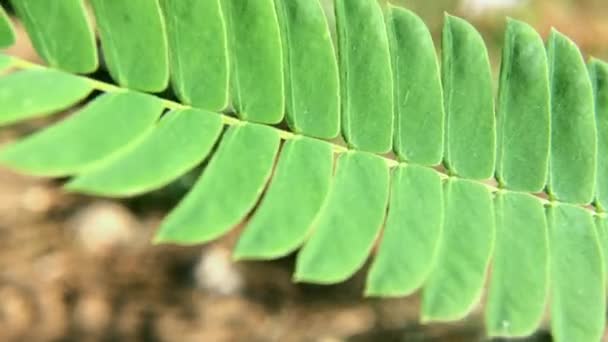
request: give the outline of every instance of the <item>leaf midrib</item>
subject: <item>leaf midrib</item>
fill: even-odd
[[[90,84],[93,89],[108,93],[112,92],[116,93],[129,91],[157,98],[165,108],[173,110],[178,109],[201,109],[163,98],[156,95],[118,86],[113,84],[101,81],[88,77],[65,72],[59,69],[34,63],[14,56],[6,55],[11,61],[10,67],[25,70],[40,69],[55,70],[82,79]],[[494,194],[506,192],[524,193],[533,195],[541,200],[543,204],[547,207],[555,206],[561,204],[575,205],[552,198],[547,199],[532,193],[512,190],[486,183],[496,178],[491,179],[483,180],[466,179],[482,185]],[[465,179],[457,176],[448,174],[435,168],[408,162],[400,161],[383,155],[373,154],[383,159],[390,168],[411,164],[416,165],[434,170],[444,181],[451,178],[460,179]],[[356,150],[340,144],[311,136],[305,136],[308,138],[323,142],[330,145],[335,154],[339,154]],[[224,113],[210,112],[220,116],[222,123],[229,126],[241,125],[249,122]],[[277,131],[281,140],[291,140],[304,135],[295,133],[270,125],[265,125]],[[574,205],[588,211],[594,216],[605,218],[608,214],[597,207],[590,206]]]

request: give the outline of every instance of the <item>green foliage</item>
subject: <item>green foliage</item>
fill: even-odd
[[[221,236],[238,223],[256,203],[264,188],[267,181],[270,176],[279,145],[279,136],[277,132],[268,127],[251,124],[243,124],[230,127],[224,136],[205,173],[201,176],[188,194],[168,217],[160,228],[155,242],[171,242],[189,244],[206,242]]]
[[[604,217],[596,217],[596,223],[597,231],[601,248],[604,256],[604,266],[607,271],[604,275],[608,275],[608,218]]]
[[[303,243],[310,231],[316,217],[329,191],[333,170],[333,153],[330,145],[305,137],[287,141],[283,146],[275,169],[273,178],[261,204],[240,238],[234,252],[235,258],[242,259],[270,259],[283,256],[293,251]]]
[[[549,38],[548,49],[548,57],[550,68],[551,96],[551,156],[549,166],[549,177],[548,188],[551,195],[559,200],[571,203],[582,204],[587,204],[592,201],[595,187],[597,146],[597,134],[595,124],[594,102],[592,87],[587,70],[580,52],[574,43],[557,31],[553,30]]]
[[[597,128],[597,145],[598,149],[597,154],[596,203],[604,210],[608,209],[608,177],[604,176],[608,174],[608,63],[602,62],[593,58],[589,65],[590,74],[594,90],[595,106],[595,117]]]
[[[462,319],[477,303],[482,293],[486,272],[494,243],[495,228],[491,192],[483,185],[469,180],[455,179],[449,179],[444,186],[444,193],[445,211],[443,233],[440,240],[437,263],[430,275],[423,291],[422,316],[422,321],[448,321]]]
[[[381,244],[368,275],[366,294],[372,296],[398,296],[409,295],[422,286],[433,267],[443,229],[443,207],[436,204],[443,203],[443,195],[441,179],[439,174],[428,168],[412,165],[397,167],[393,170],[389,208]]]
[[[525,336],[530,334],[536,329],[544,314],[548,291],[549,261],[547,223],[544,207],[539,199],[528,194],[507,191],[497,194],[494,201],[496,218],[496,240],[491,281],[486,311],[486,327],[491,336]]]
[[[393,126],[393,88],[388,39],[383,17],[380,7],[376,1],[362,0],[335,0],[339,50],[340,73],[342,101],[342,129],[343,135],[348,144],[354,148],[370,152],[384,153],[391,149]]]
[[[379,157],[363,152],[347,152],[339,157],[332,186],[326,202],[315,225],[315,229],[298,255],[294,278],[298,281],[305,281],[325,284],[336,283],[347,279],[363,265],[371,249],[383,223],[389,192],[389,171],[385,162]]]
[[[493,176],[495,161],[495,121],[491,71],[487,51],[481,36],[470,24],[463,20],[452,16],[446,15],[442,39],[442,58],[443,62],[442,73],[446,113],[445,162],[451,173],[463,177],[473,179],[486,179]],[[471,153],[471,146],[475,146],[475,152]]]
[[[15,34],[11,23],[6,13],[2,7],[0,7],[0,48],[4,48],[12,45],[15,41]]]
[[[48,64],[71,72],[86,73],[94,71],[98,66],[97,49],[94,34],[90,26],[85,8],[82,0],[66,0],[49,2],[36,0],[12,0],[13,5],[32,40],[33,45]],[[61,37],[61,42],[57,43],[57,37]]]
[[[110,73],[119,85],[142,91],[156,92],[164,90],[167,85],[169,77],[168,68],[168,50],[164,24],[157,1],[141,0],[119,1],[91,0],[97,24],[106,62]],[[61,35],[57,34],[55,38]]]
[[[500,85],[497,108],[498,124],[498,138],[497,177],[504,186],[512,190],[535,192],[541,192],[546,183],[549,154],[550,126],[550,96],[547,59],[543,42],[538,34],[529,25],[513,20],[508,20],[500,77]]]
[[[218,111],[227,107],[229,98],[229,72],[226,25],[221,5],[219,0],[162,0],[167,35],[169,46],[169,57],[173,88],[182,103],[210,110]]]
[[[121,149],[114,157],[106,159],[90,172],[85,172],[77,176],[66,185],[67,189],[84,193],[115,197],[130,196],[155,190],[167,184],[185,173],[201,162],[210,153],[212,148],[219,137],[223,127],[221,120],[217,115],[199,110],[186,109],[169,112],[150,130],[140,139],[132,144],[129,149]],[[164,156],[162,163],[157,163],[158,154]],[[152,169],[149,165],[156,165]]]
[[[231,83],[233,104],[240,119],[256,122],[271,124],[280,122],[283,118],[284,114],[283,108],[285,103],[284,92],[283,57],[278,19],[274,9],[273,0],[257,0],[253,1],[231,0],[222,1],[228,24],[232,78]]]
[[[0,118],[0,125],[5,125],[27,119],[49,115],[68,108],[88,95],[94,89],[87,81],[58,71],[40,70],[35,69],[16,72],[0,78],[0,103],[2,103],[2,114]],[[7,68],[11,61],[7,58],[6,62]]]
[[[584,209],[567,204],[560,204],[549,208],[548,213],[552,274],[551,279],[551,320],[552,331],[556,341],[600,341],[604,329],[606,306],[605,299],[606,295],[603,256],[592,216]]]
[[[443,155],[444,119],[444,108],[438,62],[430,32],[421,19],[411,12],[402,8],[391,6],[387,16],[387,27],[391,50],[394,85],[394,100],[395,104],[394,113],[395,127],[394,138],[394,149],[397,155],[403,160],[425,165],[436,165],[440,163]]]
[[[111,93],[100,96],[77,113],[0,151],[0,162],[25,173],[42,176],[67,176],[86,171],[134,141],[152,127],[161,114],[162,104],[160,100],[145,94],[130,92]]]
[[[487,51],[480,34],[464,20],[446,15],[443,37],[441,76],[429,31],[415,13],[390,5],[385,10],[374,0],[335,0],[338,50],[333,47],[328,21],[318,0],[154,0],[109,1],[91,0],[106,67],[118,86],[57,70],[79,73],[94,72],[100,60],[81,0],[51,1],[23,0],[15,6],[39,54],[52,68],[41,67],[0,53],[0,127],[60,112],[84,102],[83,107],[64,119],[0,150],[0,164],[35,176],[74,177],[65,184],[68,190],[112,197],[134,196],[162,187],[208,159],[207,166],[191,190],[162,223],[154,241],[189,245],[215,240],[243,221],[246,225],[233,254],[239,259],[274,259],[299,249],[294,280],[326,284],[343,281],[362,268],[377,243],[378,249],[367,278],[366,296],[402,296],[421,290],[423,321],[455,321],[469,314],[479,302],[490,265],[492,269],[485,319],[489,336],[524,336],[536,330],[547,305],[551,306],[551,326],[557,341],[598,341],[603,329],[608,251],[605,210],[608,200],[608,65],[593,59],[587,68],[576,45],[554,30],[545,49],[539,35],[525,23],[508,19],[495,121],[493,87]],[[0,45],[10,45],[14,36],[2,12],[0,16]],[[140,92],[165,91],[169,80],[179,103]],[[52,20],[48,13],[62,13],[63,21]],[[543,190],[549,195],[547,200],[533,194]],[[234,117],[217,111],[234,109]],[[431,168],[442,162],[447,171]],[[498,180],[498,188],[489,185],[492,177]],[[377,154],[393,151],[397,158]]]
[[[340,98],[339,91],[339,77],[336,57],[325,15],[319,0],[275,0],[281,28],[281,36],[283,40],[283,51],[285,70],[286,119],[291,129],[296,133],[301,133],[311,136],[329,139],[337,136],[339,132]]]
[[[12,58],[6,55],[0,54],[0,74],[11,66],[13,62]]]

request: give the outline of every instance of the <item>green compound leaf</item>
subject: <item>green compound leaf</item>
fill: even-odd
[[[484,185],[470,181],[452,178],[444,186],[445,202],[445,211],[444,230],[439,248],[439,253],[436,265],[429,277],[423,291],[422,314],[422,321],[452,321],[461,319],[469,313],[477,303],[481,296],[487,268],[494,244],[495,226],[494,211],[491,193]]]
[[[164,11],[169,47],[170,70],[173,88],[179,98],[183,103],[210,110],[220,111],[227,107],[228,103],[229,72],[226,25],[221,5],[219,0],[162,0],[161,4]]]
[[[49,65],[68,71],[78,73],[87,73],[95,71],[98,66],[97,50],[95,36],[88,19],[86,9],[82,0],[41,1],[37,0],[11,0],[16,12],[23,23],[36,50]]]
[[[240,118],[249,121],[270,124],[278,123],[283,119],[285,102],[284,87],[283,60],[280,31],[277,17],[274,7],[273,0],[257,0],[253,1],[233,0],[225,0],[223,4],[228,26],[232,78],[231,83],[233,103]]]
[[[284,62],[286,70],[287,121],[291,129],[296,133],[302,133],[315,137],[330,139],[336,137],[339,132],[340,99],[339,94],[339,77],[336,56],[331,38],[327,21],[319,0],[275,0],[280,25],[282,30]]]
[[[435,165],[440,163],[443,155],[444,119],[444,110],[442,90],[439,73],[439,68],[431,35],[423,21],[411,11],[390,5],[387,19],[388,33],[391,50],[394,83],[395,119],[394,150],[401,159],[425,165]]]
[[[544,206],[538,198],[528,194],[505,191],[498,193],[495,199],[496,229],[496,243],[493,260],[493,267],[485,318],[488,336],[519,337],[530,335],[538,328],[544,313],[548,290],[549,266],[549,258],[547,224]]]
[[[269,127],[252,124],[244,124],[230,127],[222,139],[217,151],[204,172],[189,193],[167,217],[158,232],[155,239],[156,243],[198,244],[212,240],[222,235],[239,223],[254,206],[262,193],[271,174],[280,141],[277,131]]]
[[[20,121],[52,114],[67,108],[77,103],[91,93],[92,87],[87,80],[68,74],[48,69],[37,70],[33,69],[14,73],[0,77],[0,101],[2,109],[0,113],[0,127]],[[112,121],[107,124],[113,125]]]
[[[465,178],[478,179],[486,179],[492,177],[494,172],[495,156],[495,125],[493,95],[493,86],[487,50],[480,34],[467,22],[462,19],[446,15],[443,31],[442,51],[443,65],[443,79],[446,116],[445,162],[447,167],[452,173]]]
[[[90,194],[117,197],[131,196],[155,190],[167,184],[182,175],[202,161],[210,152],[221,133],[223,127],[220,116],[216,114],[192,109],[172,111],[166,114],[154,128],[146,133],[141,139],[113,157],[108,159],[93,169],[80,175],[66,185],[67,190],[82,192]]]
[[[528,25],[510,19],[506,35],[495,128],[492,85],[487,52],[479,33],[463,20],[447,15],[444,29],[441,80],[430,32],[415,14],[389,4],[385,19],[377,0],[334,0],[339,52],[332,47],[328,22],[321,7],[328,0],[91,0],[100,31],[104,63],[119,87],[100,80],[59,73],[15,57],[0,55],[0,126],[59,112],[98,92],[107,92],[70,118],[0,150],[0,163],[39,176],[73,177],[67,189],[108,196],[131,196],[160,188],[210,157],[208,167],[186,197],[166,219],[155,241],[193,244],[213,240],[245,220],[255,207],[235,250],[235,259],[269,259],[281,257],[304,245],[296,264],[295,280],[326,284],[342,281],[361,268],[374,246],[386,216],[385,230],[367,278],[366,296],[403,296],[423,287],[422,320],[459,320],[469,313],[480,297],[491,255],[495,259],[485,318],[489,335],[515,337],[531,333],[538,325],[548,293],[553,311],[553,329],[556,341],[597,341],[602,333],[605,304],[608,239],[605,214],[608,185],[606,64],[592,59],[587,70],[575,45],[555,31],[548,45],[548,59],[538,36]],[[75,72],[88,72],[97,66],[96,48],[82,0],[48,1],[23,0],[16,5],[39,52],[53,66]],[[151,92],[165,90],[170,74],[173,88],[158,96],[171,97],[174,93],[179,102],[127,91],[128,87]],[[549,229],[542,202],[531,194],[545,187],[550,195]],[[495,175],[499,182],[496,199],[480,181]],[[237,113],[239,119],[185,108],[191,106]],[[452,179],[442,182],[443,175],[431,169],[442,161]],[[14,40],[6,27],[0,12],[0,40]],[[339,133],[349,148],[311,138],[332,139]],[[394,150],[397,161],[374,155]],[[583,206],[594,200],[595,218]],[[244,122],[281,123],[276,128]],[[335,175],[332,167],[335,154],[339,154]],[[286,141],[275,165],[282,137]],[[176,109],[161,117],[164,108]],[[222,139],[223,124],[230,125]]]
[[[348,152],[338,158],[335,177],[327,200],[317,220],[311,236],[298,255],[294,277],[295,281],[301,281],[324,284],[336,283],[345,280],[362,267],[370,252],[383,223],[388,200],[389,184],[389,170],[384,160],[374,155],[361,152]]]
[[[0,48],[7,48],[15,43],[15,33],[11,22],[8,16],[1,5],[0,7]]]
[[[547,59],[543,41],[533,28],[526,24],[515,20],[508,20],[503,51],[497,111],[498,119],[498,139],[497,178],[504,187],[512,190],[534,192],[539,192],[544,188],[547,178],[550,138],[550,94]]]
[[[342,130],[345,140],[354,148],[369,152],[383,153],[391,150],[393,127],[393,85],[389,47],[387,33],[381,8],[376,0],[335,0],[336,19],[338,32],[342,103]]]
[[[600,341],[603,333],[605,321],[605,279],[603,257],[596,229],[593,218],[587,210],[572,205],[558,204],[549,209],[548,213],[551,259],[551,283],[552,289],[551,300],[551,325],[553,338],[558,342],[581,341]]]
[[[59,177],[73,174],[84,171],[134,141],[151,127],[161,114],[163,108],[161,102],[155,98],[144,94],[128,92],[106,94],[97,98],[83,109],[77,113],[58,123],[13,144],[0,151],[0,163],[25,173],[34,175]]]
[[[608,64],[593,58],[589,64],[589,71],[593,86],[595,98],[595,117],[597,128],[597,144],[598,148],[597,155],[596,201],[600,208],[604,210],[608,210],[608,121]]]
[[[158,1],[142,0],[117,1],[97,0],[91,0],[98,26],[105,59],[111,75],[118,84],[133,89],[150,92],[157,92],[165,89],[168,82],[168,52],[164,25]]]
[[[403,296],[411,294],[423,284],[435,263],[438,246],[442,232],[443,220],[443,195],[441,178],[437,172],[428,168],[417,166],[399,166],[394,170],[392,175],[391,196],[386,224],[379,250],[368,274],[366,290],[366,295],[377,296]]]
[[[265,196],[256,212],[241,236],[234,252],[235,259],[272,259],[284,256],[293,251],[304,242],[312,227],[315,219],[328,193],[333,170],[333,152],[330,144],[307,138],[302,137],[285,142],[273,177]]]
[[[565,36],[558,32],[553,30],[549,39],[548,48],[548,56],[550,68],[552,117],[551,126],[551,148],[548,190],[553,197],[561,201],[574,204],[587,204],[591,202],[594,195],[596,171],[597,143],[593,91],[588,72],[580,52],[576,45]]]

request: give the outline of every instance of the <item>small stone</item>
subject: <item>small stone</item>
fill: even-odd
[[[220,247],[212,247],[204,251],[199,261],[194,270],[194,274],[198,287],[217,295],[233,295],[238,293],[241,289],[243,285],[243,280],[241,275],[232,261],[230,251]]]
[[[57,284],[67,277],[70,272],[70,261],[68,253],[62,251],[58,252],[52,252],[41,256],[34,260],[33,261],[31,271],[34,271],[37,276],[38,283],[47,286],[50,284]]]
[[[361,305],[342,309],[334,313],[332,318],[328,320],[328,325],[333,334],[338,337],[346,337],[362,333],[368,331],[373,328],[376,321],[375,315],[372,309],[369,306]]]
[[[27,333],[36,318],[36,313],[34,305],[26,296],[26,293],[12,286],[0,287],[0,326],[3,327],[1,337],[8,339],[14,339]]]
[[[37,294],[37,305],[39,309],[40,321],[36,323],[37,327],[35,333],[36,338],[30,340],[39,340],[43,338],[50,340],[58,340],[67,333],[69,326],[69,315],[68,308],[65,304],[63,294],[63,288],[60,286],[51,286],[40,284],[35,290]]]
[[[136,218],[123,206],[114,203],[101,201],[93,203],[82,209],[69,220],[68,225],[72,230],[85,249],[94,254],[105,254],[117,247],[129,246],[137,242],[137,232],[139,224]]]
[[[85,295],[79,300],[75,309],[74,315],[78,322],[80,328],[87,333],[92,334],[101,334],[103,331],[110,323],[112,314],[109,302],[101,293],[94,292]]]
[[[44,213],[48,211],[52,207],[54,199],[52,190],[47,187],[38,185],[27,188],[21,197],[22,205],[25,209],[31,212],[38,213]]]
[[[464,0],[462,6],[466,11],[471,12],[476,15],[479,15],[489,11],[503,10],[510,9],[523,5],[527,0]]]

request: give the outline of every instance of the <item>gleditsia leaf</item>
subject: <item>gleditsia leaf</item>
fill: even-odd
[[[284,63],[286,70],[285,74],[287,105],[287,121],[291,129],[296,133],[303,133],[310,136],[328,139],[336,137],[339,132],[340,99],[339,94],[339,76],[336,55],[331,38],[327,21],[319,0],[275,0],[280,25],[282,30]]]
[[[0,8],[0,48],[7,48],[15,43],[15,35],[14,31],[13,26],[8,16],[1,5]]]
[[[549,208],[548,213],[550,242],[551,278],[551,325],[552,335],[556,342],[583,341],[600,341],[604,331],[606,306],[605,278],[603,257],[596,229],[592,215],[583,208],[566,204],[557,204]]]
[[[209,110],[220,111],[227,107],[228,103],[229,71],[226,25],[221,5],[219,0],[162,0],[161,3],[167,28],[167,35],[169,46],[170,71],[173,88],[182,103]]]
[[[214,113],[191,109],[172,111],[165,115],[156,126],[137,142],[101,163],[91,170],[79,175],[66,185],[67,190],[97,195],[117,197],[131,196],[151,191],[166,185],[199,164],[209,153],[222,132],[223,125],[220,116]]]
[[[443,155],[444,121],[444,109],[442,89],[439,72],[439,68],[434,46],[430,32],[422,20],[411,11],[396,6],[389,6],[387,21],[388,33],[391,49],[395,104],[395,117],[394,150],[401,159],[424,165],[436,165],[440,163]]]
[[[492,76],[487,51],[482,38],[475,28],[464,20],[450,15],[446,15],[442,36],[443,80],[446,115],[445,164],[453,174],[466,178],[475,179],[487,179],[493,176],[495,161],[495,148],[496,142]]]
[[[552,197],[561,201],[574,204],[587,204],[592,201],[595,189],[597,147],[597,133],[595,123],[595,117],[593,91],[588,72],[578,47],[565,36],[553,29],[548,44],[548,57],[550,69],[551,91],[551,150],[549,166],[549,175],[548,190]]]
[[[91,0],[98,27],[105,60],[110,73],[117,83],[128,88],[149,92],[157,92],[165,89],[169,80],[167,42],[165,34],[165,28],[158,1],[142,0],[116,1],[98,0]]]
[[[413,166],[400,166],[394,169],[392,175],[391,196],[386,224],[379,250],[368,274],[366,289],[366,296],[405,296],[411,294],[423,284],[434,265],[442,232],[443,220],[443,195],[441,178],[437,172],[428,167]]]
[[[260,205],[242,234],[235,248],[234,255],[236,259],[272,259],[284,256],[293,251],[301,245],[313,226],[314,221],[328,193],[333,170],[333,152],[330,144],[304,137],[300,137],[286,141],[282,149],[272,180]]]
[[[338,283],[348,278],[361,268],[370,253],[384,220],[388,200],[389,184],[389,169],[384,160],[377,156],[363,152],[348,152],[341,155],[338,160],[334,179],[326,202],[316,220],[314,230],[297,257],[294,281],[324,284]]]
[[[509,19],[505,35],[497,109],[498,123],[498,137],[497,178],[504,187],[512,190],[532,192],[540,192],[546,185],[549,154],[550,136],[550,94],[547,59],[543,41],[533,28],[522,22]]]
[[[342,115],[342,132],[349,145],[357,149],[369,152],[382,153],[388,152],[392,145],[393,121],[393,83],[388,39],[382,11],[379,4],[376,0],[335,0],[335,7],[339,47],[339,57],[341,81]]]
[[[230,127],[223,137],[215,154],[197,182],[186,196],[163,222],[155,238],[155,243],[197,244],[212,240],[222,235],[239,223],[254,206],[262,193],[271,174],[280,141],[277,131],[270,127],[245,123],[240,125]]]
[[[0,127],[27,119],[49,115],[68,108],[80,101],[89,95],[93,89],[86,79],[50,69],[32,69],[30,70],[20,71],[0,77],[0,101],[2,109],[0,113]]]
[[[440,244],[437,262],[424,287],[422,301],[422,321],[452,321],[461,319],[467,315],[478,302],[481,296],[488,266],[494,243],[495,233],[494,211],[491,193],[483,184],[462,179],[450,178],[444,186],[445,213],[444,220],[444,230]]]
[[[0,151],[0,164],[10,167],[25,173],[40,176],[48,176],[57,177],[75,174],[86,170],[110,156],[145,134],[147,130],[151,128],[162,112],[163,106],[160,100],[148,95],[132,92],[123,92],[101,95],[77,113],[45,129],[12,144]],[[52,84],[49,89],[56,87]]]
[[[280,31],[273,0],[257,0],[253,1],[231,0],[226,0],[222,2],[228,25],[228,31],[231,66],[231,84],[233,103],[240,118],[244,120],[268,124],[274,124],[283,120],[285,103],[284,86],[283,61]]]
[[[98,66],[98,60],[95,36],[88,18],[85,6],[82,0],[41,1],[37,0],[12,0],[13,7],[24,25],[38,54],[50,65],[68,71],[78,73],[89,73],[95,71]]]
[[[489,336],[516,337],[522,337],[532,334],[538,327],[545,311],[545,306],[548,292],[549,262],[547,223],[543,204],[537,197],[523,193],[504,191],[498,193],[495,198],[496,230],[496,244],[493,259],[493,265],[488,298],[485,315],[486,329]]]
[[[597,155],[596,199],[596,203],[603,211],[608,210],[608,117],[608,63],[596,59],[592,59],[589,64],[589,70],[594,92],[595,104],[595,118],[597,129],[597,144],[598,148]]]
[[[171,116],[175,118],[176,111],[154,126],[164,103],[152,97],[134,93],[104,94],[76,115],[0,151],[0,162],[30,173],[57,176],[91,172],[150,143],[153,136],[164,143],[166,138],[160,139],[160,128],[169,125]],[[340,157],[334,186],[308,229],[313,235],[298,257],[296,280],[330,283],[345,279],[359,268],[369,252],[382,222],[388,195],[388,168],[381,158],[363,152],[348,152]],[[278,132],[270,128],[247,123],[229,128],[205,175],[203,175],[193,190],[171,215],[161,229],[157,241],[200,243],[220,235],[248,213],[265,187],[279,144]],[[566,204],[556,204],[549,210],[551,257],[553,331],[558,341],[599,340],[603,326],[606,246],[600,245],[606,238],[605,221],[602,215],[596,218],[596,229],[591,214],[584,209]],[[462,317],[478,299],[489,256],[493,247],[494,221],[490,192],[481,184],[454,178],[445,185],[445,232],[441,236],[436,266],[431,274],[423,295],[423,320],[453,320]],[[551,63],[554,123],[556,111],[560,113],[558,133],[568,135],[568,138],[585,136],[590,130],[589,115],[574,116],[574,121],[565,114],[574,107],[577,115],[589,106],[587,101],[589,81],[580,76],[580,54],[570,41],[554,32],[548,47]],[[457,105],[470,105],[470,97],[464,96],[478,89],[466,86],[472,81],[485,80],[487,54],[477,33],[458,19],[449,16],[444,35],[444,61],[448,61],[443,75],[445,81],[455,76],[463,83],[446,85],[447,124],[454,123],[449,119],[455,110],[467,118]],[[522,222],[534,219],[538,224],[538,202],[530,206],[521,204],[527,201],[514,201],[506,196],[525,196],[524,194],[501,193],[497,200],[498,217],[500,217],[496,273],[497,279],[509,271],[522,273],[522,269],[509,268],[497,262],[507,259],[499,256],[505,242],[511,241],[514,250],[522,249],[518,243],[530,243],[519,238],[533,235],[534,231],[523,231],[522,235],[508,236],[505,221],[522,228]],[[270,23],[273,26],[277,15],[243,16],[248,19],[233,24],[231,30],[238,26],[241,37],[241,55],[247,55],[249,66],[264,64],[256,56],[249,56],[245,52],[257,51],[250,48],[267,38],[251,37],[251,21],[260,26]],[[372,31],[378,33],[375,15],[370,28],[360,19],[363,16],[344,16],[344,8],[373,9],[374,4],[343,0],[337,8],[340,30],[351,29],[348,33]],[[57,102],[52,93],[57,87],[55,83],[43,86],[50,94],[39,94],[46,102],[42,105],[36,101],[36,114],[17,114],[24,118],[62,109],[70,101],[59,98]],[[124,62],[125,58],[111,55],[118,51],[131,50],[130,56],[140,55],[139,48],[150,45],[148,38],[153,37],[157,43],[162,36],[163,21],[153,19],[151,27],[161,27],[161,34],[138,37],[144,44],[127,49],[105,47],[108,59]],[[573,151],[571,159],[562,158],[563,165],[576,164],[580,151],[588,158],[590,141],[559,139],[559,143],[572,146],[562,157]],[[119,20],[140,25],[149,18],[138,18],[140,12],[124,11],[117,21],[119,29],[113,31],[125,46],[134,43],[118,34],[129,26]],[[358,57],[355,50],[362,47],[379,45],[364,39],[364,43],[344,45],[345,34],[340,32],[340,42],[346,54],[341,54],[341,64],[354,67],[343,55]],[[231,1],[229,13],[240,19],[242,13],[258,13],[250,9],[261,3]],[[486,116],[468,118],[470,127],[477,127],[488,142],[486,134],[495,133]],[[490,164],[478,162],[479,155],[471,152],[474,162],[469,164],[474,179]],[[509,313],[492,311],[488,313],[496,324],[491,325],[504,332],[506,321],[498,319]],[[460,126],[448,128],[444,146],[458,145],[448,139],[458,140]],[[542,250],[529,251],[527,248],[518,262],[524,264]],[[445,158],[452,173],[469,177],[454,167],[453,159]],[[489,147],[480,139],[472,144],[470,136],[462,137],[471,146]],[[129,4],[110,5],[126,8],[138,6],[143,0],[130,1]],[[510,335],[523,326],[508,320]],[[31,104],[13,105],[18,110],[35,111],[29,107]],[[596,92],[600,89],[597,75],[591,72]],[[571,176],[580,169],[576,165],[564,172]],[[511,301],[500,308],[519,310]],[[138,59],[131,64],[149,64],[149,59]],[[482,74],[469,77],[460,77],[472,70]],[[113,23],[100,21],[101,25],[112,31]],[[518,285],[503,292],[525,291]],[[22,98],[13,94],[4,95],[14,101]],[[288,142],[285,149],[305,139]],[[257,21],[271,17],[273,19],[260,25]],[[491,294],[490,305],[500,300]],[[574,68],[568,69],[568,61],[576,61]],[[566,197],[556,196],[553,185],[549,188],[558,200]],[[283,195],[288,190],[268,190]],[[152,75],[162,73],[163,68],[153,70]],[[447,101],[457,93],[459,101]],[[271,34],[270,42],[281,38]],[[361,58],[357,66],[367,67]],[[183,162],[187,156],[173,156]],[[155,8],[156,1],[144,3]],[[265,69],[257,75],[269,76]],[[474,94],[485,94],[491,87]],[[524,293],[528,299],[535,291]],[[414,194],[399,193],[405,198]],[[524,304],[535,304],[534,298]],[[5,100],[0,97],[4,112]],[[531,49],[534,44],[522,44]],[[258,79],[250,83],[259,86]],[[361,80],[370,75],[362,73]],[[414,165],[403,168],[411,171]],[[588,179],[585,167],[583,178]],[[422,186],[422,181],[411,186]],[[248,76],[234,79],[247,80]],[[260,90],[256,94],[268,95]],[[176,120],[186,126],[186,121]],[[393,200],[396,201],[397,194],[393,193]],[[525,315],[532,315],[532,308]],[[145,71],[138,74],[149,76]],[[492,291],[496,293],[493,280]],[[33,88],[38,82],[31,82]]]

